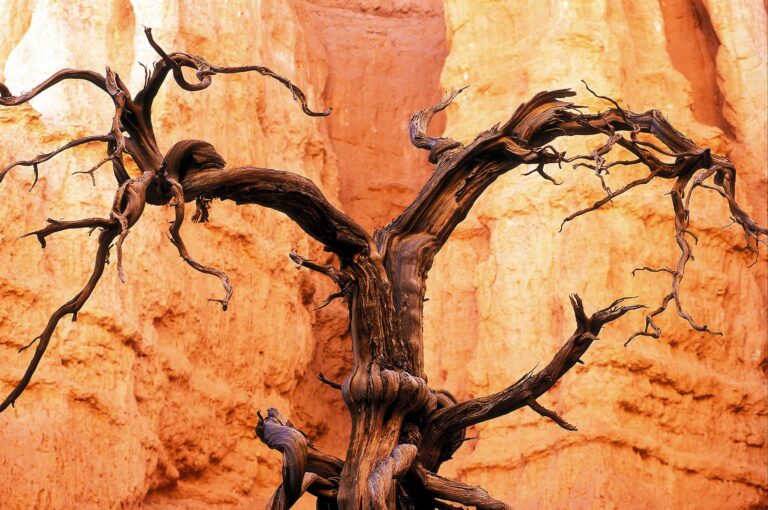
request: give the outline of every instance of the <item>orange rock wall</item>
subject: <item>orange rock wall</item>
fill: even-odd
[[[26,90],[62,66],[100,69],[109,62],[136,90],[154,54],[143,38],[142,25],[151,26],[164,48],[198,53],[219,64],[262,63],[294,79],[317,108],[333,105],[334,113],[326,119],[305,118],[284,88],[257,76],[219,76],[204,93],[183,93],[171,82],[158,99],[155,116],[162,149],[185,137],[211,141],[232,165],[251,164],[297,171],[315,180],[330,199],[369,228],[385,223],[409,201],[430,171],[425,154],[409,147],[406,122],[413,111],[438,99],[442,89],[471,84],[447,114],[446,131],[463,141],[501,120],[538,89],[577,86],[582,104],[599,105],[580,87],[580,78],[637,110],[657,107],[696,141],[730,155],[740,169],[741,200],[762,223],[766,223],[766,12],[761,1],[561,2],[501,2],[398,0],[293,0],[289,2],[112,1],[0,1],[0,10],[13,13],[0,35],[0,78],[15,92]],[[232,309],[223,314],[205,300],[220,293],[217,282],[187,268],[164,237],[170,210],[151,207],[126,240],[126,285],[110,269],[75,323],[63,321],[34,380],[16,407],[0,416],[0,495],[3,508],[259,508],[278,483],[280,458],[253,438],[256,411],[274,405],[290,416],[326,450],[343,456],[348,426],[339,396],[315,380],[318,371],[339,379],[349,365],[344,307],[337,303],[317,312],[312,309],[332,290],[327,283],[295,268],[286,256],[290,249],[323,260],[323,251],[282,215],[257,208],[215,204],[211,224],[184,226],[188,245],[199,260],[226,269],[237,287]],[[660,342],[639,339],[626,350],[620,344],[643,320],[637,314],[608,329],[580,366],[542,400],[581,428],[569,434],[525,409],[477,429],[444,473],[481,485],[516,508],[750,508],[768,504],[766,354],[766,257],[750,269],[737,230],[720,228],[729,221],[724,207],[702,190],[695,200],[694,230],[702,237],[685,283],[684,305],[703,321],[724,330],[723,338],[695,334],[671,313],[659,321],[666,333]],[[671,206],[662,186],[640,190],[604,210],[556,230],[562,216],[599,196],[600,186],[591,175],[564,168],[561,187],[513,171],[490,190],[437,259],[429,281],[425,348],[430,383],[466,398],[498,390],[549,357],[573,329],[566,294],[577,291],[593,309],[625,294],[659,300],[668,281],[661,275],[629,275],[633,266],[674,263]],[[0,387],[5,391],[18,379],[29,356],[14,351],[40,333],[49,313],[81,287],[91,266],[95,242],[81,233],[62,233],[42,252],[34,240],[17,236],[40,227],[46,217],[71,218],[105,214],[115,190],[107,167],[97,175],[97,187],[71,172],[86,169],[103,155],[100,147],[73,150],[40,167],[43,179],[30,194],[31,171],[21,168],[4,181],[0,212]],[[0,164],[58,146],[72,137],[107,130],[111,103],[84,85],[66,84],[46,92],[30,106],[0,109]],[[599,141],[569,143],[570,151],[587,150]],[[632,170],[610,176],[620,183]]]
[[[766,382],[766,258],[747,270],[753,259],[738,247],[742,240],[737,230],[720,228],[730,222],[724,206],[713,194],[694,195],[691,226],[701,238],[683,284],[683,304],[698,320],[724,332],[722,338],[694,332],[671,312],[658,321],[665,334],[660,341],[637,339],[626,350],[621,344],[643,321],[639,312],[609,327],[578,367],[541,400],[580,428],[569,434],[527,409],[482,426],[472,433],[480,438],[461,450],[446,472],[493,489],[493,494],[519,508],[756,508],[768,505]],[[579,103],[602,108],[611,106],[589,96],[579,80],[639,111],[659,107],[675,125],[697,141],[731,157],[740,170],[740,200],[764,224],[766,216],[766,16],[763,2],[700,1],[480,2],[458,0],[446,2],[449,53],[441,78],[443,88],[472,84],[448,113],[447,133],[466,141],[483,129],[505,119],[513,107],[539,90],[573,87],[579,91]],[[676,258],[668,184],[638,189],[616,200],[614,206],[574,220],[558,233],[560,219],[602,197],[599,181],[585,170],[552,170],[562,187],[513,171],[492,188],[439,256],[430,277],[426,357],[432,385],[446,387],[462,398],[494,392],[550,357],[574,329],[567,293],[577,291],[593,310],[629,294],[655,306],[669,287],[667,275],[630,272],[634,267],[674,265]],[[615,190],[642,169],[613,169],[607,183]],[[557,145],[582,154],[603,143],[594,139]]]

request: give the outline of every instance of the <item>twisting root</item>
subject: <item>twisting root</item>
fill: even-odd
[[[228,309],[229,303],[233,293],[233,288],[228,277],[224,272],[217,269],[205,266],[192,259],[188,252],[184,242],[180,235],[180,230],[184,220],[185,212],[184,192],[182,187],[178,182],[171,178],[165,177],[170,184],[173,200],[171,204],[175,209],[175,218],[169,230],[171,241],[177,249],[180,255],[186,263],[196,270],[203,273],[215,276],[219,278],[225,290],[225,296],[221,299],[209,299],[209,301],[220,303],[224,312]]]
[[[308,492],[317,498],[317,508],[328,509],[335,508],[340,476],[344,464],[341,460],[318,451],[305,434],[298,429],[276,409],[269,408],[266,417],[257,411],[258,423],[256,427],[256,436],[271,449],[277,450],[283,455],[282,482],[275,492],[267,505],[267,509],[280,510],[291,508],[304,493]]]

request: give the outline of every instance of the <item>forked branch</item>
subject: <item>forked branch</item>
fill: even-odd
[[[536,165],[533,172],[557,184],[556,180],[544,171],[544,165],[578,162],[574,165],[590,168],[598,177],[605,196],[590,206],[578,210],[565,218],[563,225],[655,180],[671,180],[672,209],[675,219],[675,236],[680,252],[670,291],[659,306],[647,314],[645,329],[632,335],[658,338],[662,330],[653,321],[673,301],[677,312],[694,330],[717,334],[706,325],[697,323],[682,307],[680,293],[686,264],[692,257],[690,222],[690,196],[696,187],[714,190],[725,199],[734,220],[743,230],[749,250],[758,253],[759,245],[767,242],[768,230],[755,222],[739,205],[736,199],[736,169],[729,160],[700,147],[674,128],[657,110],[635,113],[621,108],[616,101],[587,90],[610,102],[614,108],[594,114],[584,114],[580,107],[562,99],[575,95],[571,90],[543,91],[519,106],[507,122],[480,134],[472,143],[465,146],[455,141],[426,136],[426,129],[433,114],[445,108],[458,92],[453,93],[440,103],[415,115],[411,122],[412,141],[418,147],[441,150],[431,153],[431,160],[437,163],[435,170],[414,201],[394,220],[375,235],[376,242],[385,259],[390,278],[404,281],[393,283],[396,288],[409,288],[408,295],[396,297],[402,335],[415,344],[421,344],[422,312],[413,313],[413,304],[423,300],[426,278],[434,257],[480,196],[499,176],[522,164]],[[606,140],[587,155],[567,156],[549,144],[558,137],[604,135]],[[605,179],[609,169],[636,165],[646,166],[648,173],[615,190],[610,187]],[[632,153],[636,159],[611,161],[606,158],[614,147],[621,147]],[[639,138],[641,134],[653,137],[653,142]],[[670,163],[663,158],[675,158]]]
[[[358,225],[331,206],[309,179],[275,171],[235,171],[234,173],[223,172],[221,182],[216,180],[209,196],[206,186],[213,183],[200,176],[201,173],[224,169],[225,162],[210,144],[197,140],[186,140],[175,144],[163,158],[156,141],[151,118],[151,105],[166,76],[171,71],[178,84],[186,90],[202,90],[210,85],[213,74],[232,74],[252,71],[276,79],[289,89],[307,115],[327,115],[328,112],[315,112],[308,107],[304,93],[290,81],[263,66],[221,67],[208,64],[202,57],[182,53],[167,54],[155,43],[150,30],[145,30],[149,42],[162,58],[146,78],[144,88],[133,98],[123,80],[108,67],[105,76],[91,71],[63,69],[26,93],[15,96],[0,82],[0,106],[22,105],[49,88],[66,80],[88,81],[107,93],[115,105],[109,134],[78,138],[49,153],[39,155],[35,158],[13,162],[0,171],[0,181],[16,166],[33,167],[35,187],[39,176],[38,166],[64,151],[92,142],[107,142],[107,155],[92,168],[77,173],[88,174],[95,183],[95,170],[111,161],[118,185],[109,218],[89,218],[75,221],[49,219],[46,227],[27,235],[35,235],[44,248],[47,235],[76,228],[102,229],[93,275],[81,292],[53,313],[43,334],[31,342],[23,350],[37,342],[37,349],[20,383],[12,391],[0,408],[0,412],[15,401],[29,383],[61,317],[71,313],[74,317],[94,290],[108,261],[109,250],[115,240],[118,277],[124,282],[123,246],[131,227],[137,223],[147,204],[164,205],[172,201],[177,213],[169,234],[184,260],[198,271],[219,277],[225,289],[225,296],[217,301],[226,309],[233,290],[225,273],[211,267],[203,266],[191,258],[179,233],[184,217],[184,200],[195,200],[198,204],[197,220],[207,221],[209,200],[218,195],[221,198],[241,198],[246,202],[267,203],[286,213],[331,250],[348,259],[369,249],[370,238]],[[124,154],[130,154],[141,173],[135,178],[130,178],[123,160]],[[196,69],[199,83],[188,83],[181,71],[184,66]],[[198,173],[189,190],[182,189],[183,178]],[[226,177],[246,176],[241,189],[239,181],[226,181]],[[232,189],[214,189],[217,182]]]
[[[90,296],[102,276],[108,257],[111,243],[117,234],[117,228],[113,226],[102,231],[99,237],[98,248],[95,258],[94,268],[89,279],[81,291],[55,311],[51,316],[42,334],[19,351],[27,350],[37,339],[37,346],[26,370],[20,381],[0,405],[0,413],[10,405],[14,405],[16,400],[27,387],[49,344],[52,336],[60,320],[67,315],[72,315],[73,322],[77,319],[77,314]]]
[[[53,151],[42,154],[34,158],[27,160],[21,160],[10,163],[0,171],[0,184],[13,167],[22,166],[32,167],[34,175],[34,181],[30,188],[30,192],[35,186],[39,179],[39,165],[51,159],[55,156],[67,150],[78,146],[96,142],[104,142],[108,143],[114,141],[114,135],[97,135],[80,138],[72,141]]]
[[[582,302],[578,295],[573,294],[571,300],[576,322],[576,329],[572,335],[543,369],[536,373],[530,372],[506,389],[494,394],[465,401],[438,411],[431,417],[425,436],[432,442],[439,445],[442,438],[455,431],[508,414],[527,405],[538,413],[550,418],[568,431],[576,428],[566,422],[555,413],[544,408],[534,400],[546,392],[578,362],[595,340],[604,325],[617,319],[630,311],[645,307],[639,304],[620,306],[627,298],[619,299],[588,317],[585,312]]]

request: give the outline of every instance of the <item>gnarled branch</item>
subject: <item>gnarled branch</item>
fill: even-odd
[[[435,256],[481,195],[498,177],[521,164],[535,164],[534,172],[557,184],[543,169],[546,164],[591,160],[594,164],[577,163],[594,170],[606,195],[591,206],[578,210],[564,219],[563,224],[599,208],[630,191],[658,179],[673,180],[671,193],[675,218],[676,240],[681,251],[671,289],[660,305],[646,316],[646,328],[631,337],[642,336],[658,337],[661,331],[652,319],[667,309],[668,302],[674,301],[677,312],[695,330],[717,334],[694,320],[681,306],[680,289],[685,267],[692,251],[689,240],[690,195],[695,187],[712,188],[725,198],[733,218],[743,228],[749,250],[757,251],[759,244],[766,244],[767,229],[756,224],[738,204],[735,197],[736,169],[729,160],[697,145],[677,130],[656,110],[638,114],[621,108],[616,102],[603,96],[596,96],[610,101],[614,108],[594,114],[581,113],[580,107],[562,99],[575,95],[570,89],[540,93],[518,107],[508,121],[481,134],[470,144],[466,146],[426,135],[426,127],[432,115],[446,107],[455,96],[456,91],[438,104],[415,115],[411,123],[412,141],[421,148],[447,147],[432,159],[438,165],[414,201],[391,223],[376,233],[375,239],[395,292],[395,306],[402,338],[413,346],[414,362],[419,367],[426,278]],[[549,144],[558,137],[605,135],[607,140],[588,155],[568,158]],[[636,164],[645,165],[650,172],[613,192],[603,177],[609,168]],[[634,153],[635,159],[610,162],[605,158],[616,145]],[[641,132],[653,136],[658,143],[640,140]],[[662,157],[675,157],[674,162],[665,162]]]
[[[286,78],[263,66],[241,66],[231,67],[211,65],[200,56],[177,52],[168,54],[162,48],[153,38],[151,28],[145,28],[145,34],[149,43],[162,59],[155,64],[152,74],[148,76],[144,87],[136,96],[136,103],[141,105],[145,119],[151,122],[151,105],[168,73],[172,73],[177,84],[186,91],[197,91],[202,90],[210,86],[212,82],[211,76],[218,74],[236,74],[248,72],[254,72],[275,79],[289,89],[294,99],[300,103],[304,113],[310,116],[326,116],[331,113],[331,109],[320,112],[316,112],[308,107],[306,97],[303,91]],[[195,69],[198,83],[189,83],[181,72],[184,67]]]
[[[441,155],[449,150],[461,147],[461,143],[450,138],[429,136],[427,132],[430,122],[435,114],[445,109],[466,87],[463,88],[454,90],[449,94],[439,103],[424,110],[422,110],[413,115],[409,123],[409,131],[410,139],[413,145],[418,148],[425,149],[430,151],[429,158],[430,163],[437,163]]]
[[[114,226],[102,231],[99,237],[98,249],[95,258],[94,268],[89,279],[81,291],[55,311],[51,316],[46,327],[41,335],[31,343],[22,348],[20,352],[28,348],[37,340],[37,346],[24,374],[19,382],[0,405],[0,413],[10,405],[14,405],[16,400],[26,388],[35,372],[50,342],[52,336],[60,320],[67,315],[72,315],[73,321],[77,319],[77,314],[96,287],[103,273],[108,256],[111,243],[117,234],[117,230]]]
[[[27,102],[49,88],[65,80],[71,80],[86,81],[95,85],[103,91],[107,92],[107,86],[104,76],[92,71],[73,69],[64,69],[55,73],[47,79],[27,92],[16,96],[12,94],[5,84],[0,83],[0,106],[16,106]]]
[[[511,510],[511,507],[500,501],[493,498],[484,490],[478,487],[445,478],[429,471],[422,466],[418,466],[416,470],[416,474],[424,490],[428,492],[432,497],[474,507],[480,510]]]
[[[568,430],[576,429],[553,412],[545,409],[534,400],[545,393],[577,363],[596,339],[604,325],[619,318],[630,311],[642,308],[643,305],[620,306],[626,298],[619,299],[588,317],[585,312],[582,301],[575,293],[571,298],[576,322],[576,329],[572,335],[543,369],[536,373],[530,372],[506,389],[488,396],[471,399],[437,411],[432,415],[424,433],[425,441],[429,446],[422,446],[422,451],[431,452],[430,456],[423,459],[427,468],[437,464],[439,449],[435,445],[440,445],[444,437],[458,430],[508,414],[522,407],[529,406],[535,411],[548,417]]]
[[[186,200],[191,201],[200,196],[232,200],[239,204],[257,204],[283,212],[293,220],[308,234],[323,244],[327,250],[337,254],[343,260],[349,260],[356,254],[369,252],[370,246],[370,237],[357,223],[331,205],[314,183],[302,176],[288,172],[252,167],[225,169],[214,172],[199,172],[187,175],[182,182]]]

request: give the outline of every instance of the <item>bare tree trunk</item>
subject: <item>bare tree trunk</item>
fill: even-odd
[[[568,431],[577,428],[537,401],[582,358],[606,324],[645,305],[624,305],[624,297],[589,315],[578,295],[571,295],[576,330],[541,371],[528,373],[500,392],[458,403],[448,392],[429,387],[423,359],[423,307],[427,277],[434,258],[483,192],[502,174],[521,165],[534,165],[530,172],[558,185],[544,169],[547,164],[574,163],[593,172],[605,190],[605,198],[566,217],[562,225],[654,180],[669,180],[676,241],[681,252],[674,267],[636,269],[670,274],[672,285],[660,304],[645,315],[645,327],[632,335],[658,338],[662,331],[653,320],[673,302],[678,315],[697,330],[717,334],[685,312],[680,301],[680,287],[695,237],[688,227],[691,194],[700,187],[725,200],[731,216],[744,232],[748,249],[757,254],[768,233],[751,219],[736,201],[736,169],[728,159],[701,148],[671,126],[657,110],[636,114],[605,98],[614,108],[588,115],[565,99],[574,95],[569,89],[541,93],[519,106],[506,123],[480,134],[471,144],[426,135],[431,117],[448,106],[460,91],[454,91],[440,103],[415,114],[409,123],[412,144],[428,151],[435,170],[413,202],[396,218],[371,236],[353,220],[333,207],[311,181],[293,173],[254,167],[231,168],[209,143],[198,140],[179,140],[165,155],[158,149],[151,118],[152,103],[169,73],[183,90],[198,91],[207,88],[216,74],[256,72],[285,84],[307,115],[328,115],[309,110],[304,94],[288,80],[261,66],[225,67],[212,65],[199,56],[165,52],[146,29],[147,40],[161,58],[134,97],[117,74],[108,68],[105,76],[89,71],[64,69],[25,94],[15,96],[0,82],[0,106],[21,105],[62,80],[81,80],[93,84],[113,98],[115,112],[109,134],[79,138],[53,152],[6,166],[0,173],[0,180],[16,166],[32,167],[36,183],[40,165],[65,150],[89,143],[107,143],[107,157],[85,173],[91,176],[103,164],[111,161],[117,185],[113,206],[106,217],[70,221],[54,220],[33,233],[45,248],[47,236],[69,229],[100,229],[93,273],[82,290],[52,314],[42,334],[19,350],[38,344],[25,374],[0,406],[0,411],[14,404],[29,383],[61,318],[70,314],[74,320],[98,283],[115,242],[118,275],[123,278],[122,245],[131,228],[138,223],[146,205],[174,205],[176,216],[168,232],[182,259],[195,270],[219,278],[225,295],[215,300],[226,310],[234,289],[226,273],[195,261],[181,237],[186,202],[196,202],[194,221],[209,221],[209,202],[218,199],[273,208],[284,213],[338,258],[338,267],[320,265],[292,253],[295,263],[329,277],[340,289],[329,299],[344,298],[349,308],[354,367],[342,383],[319,379],[340,391],[353,423],[345,460],[323,454],[275,408],[259,418],[256,435],[268,446],[283,453],[282,481],[266,508],[289,509],[306,491],[316,497],[318,509],[446,509],[464,505],[484,509],[509,509],[482,489],[437,475],[440,468],[463,444],[468,427],[527,407]],[[568,158],[549,143],[560,137],[601,135],[604,139],[591,153]],[[636,164],[646,167],[648,174],[613,192],[604,181],[609,169]],[[606,157],[616,145],[631,152],[635,159],[609,162]],[[137,163],[142,175],[131,179],[122,162],[126,153]],[[198,82],[189,82],[181,72],[183,67],[194,69]]]

